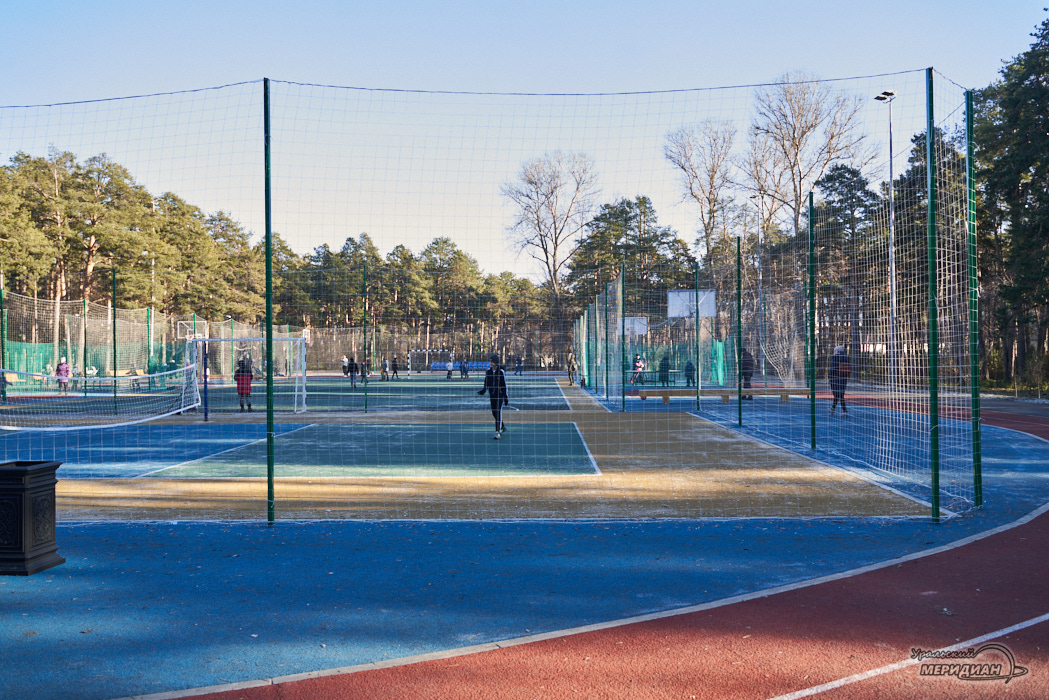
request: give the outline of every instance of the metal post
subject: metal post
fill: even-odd
[[[621,304],[620,308],[621,344],[621,359],[620,363],[621,389],[622,410],[625,414],[625,386],[627,382],[625,377],[626,371],[626,341],[625,318],[625,262],[621,262],[620,287]]]
[[[88,337],[87,332],[87,325],[88,321],[87,312],[87,299],[82,300],[83,310],[83,318],[82,329],[83,341],[82,354],[81,373],[85,380],[82,383],[85,396],[88,394],[88,382],[86,381],[87,373],[87,341]]]
[[[272,268],[272,211],[271,188],[271,141],[269,79],[265,77],[263,81],[264,177],[265,230],[266,316],[266,409],[267,431],[267,521],[271,527],[275,520],[275,490],[274,486],[275,466],[274,448],[275,444],[273,360],[273,291]]]
[[[2,286],[0,286],[0,373],[6,368],[6,310],[4,306],[4,291]],[[0,401],[6,403],[6,387],[7,383],[5,374],[0,374],[0,397]]]
[[[117,368],[117,335],[116,312],[117,291],[116,276],[116,265],[112,269],[112,339],[113,379],[114,415],[118,414],[118,391]]]
[[[696,410],[700,410],[700,392],[699,385],[701,380],[702,372],[701,368],[702,364],[700,355],[701,351],[700,332],[699,299],[699,266],[698,261],[694,263],[694,321],[695,343],[695,366],[696,374],[695,378],[696,400]]]
[[[890,321],[890,390],[895,401],[899,385],[899,368],[897,330],[898,323],[897,316],[897,277],[896,266],[894,186],[893,151],[893,136],[892,97],[888,100],[889,114],[889,251]]]
[[[810,190],[808,201],[808,299],[809,312],[808,317],[807,340],[808,358],[807,356],[810,401],[810,447],[815,451],[817,442],[816,437],[816,346],[815,323],[816,304],[815,297],[816,279],[814,209],[813,194]]]
[[[369,310],[368,305],[367,266],[365,263],[363,269],[362,289],[363,303],[363,343],[364,357],[362,363],[362,382],[364,390],[364,412],[368,413],[368,377],[370,373],[369,368],[368,317]]]
[[[605,395],[606,401],[609,397],[609,364],[610,360],[609,353],[609,344],[608,323],[609,319],[608,310],[608,290],[609,284],[606,283],[604,294],[604,316],[605,320],[604,327],[605,335],[604,342],[605,376],[604,383]]]
[[[969,294],[969,338],[972,442],[973,460],[974,503],[977,508],[983,506],[982,489],[982,453],[980,423],[979,328],[979,300],[976,216],[976,197],[974,173],[973,132],[973,121],[974,115],[972,91],[966,91],[967,188],[968,224]]]
[[[736,243],[737,291],[737,312],[736,316],[737,334],[736,350],[737,386],[738,426],[742,427],[742,369],[741,365],[742,359],[742,293],[741,270],[741,236],[736,236]]]
[[[209,374],[207,369],[208,365],[208,340],[204,339],[201,343],[203,350],[202,354],[203,360],[203,396],[204,420],[206,423],[209,419],[209,398],[208,394],[209,378]]]
[[[932,500],[932,519],[938,523],[940,517],[939,500],[940,461],[938,387],[938,298],[937,275],[937,197],[933,70],[929,67],[926,72],[927,104],[926,150],[928,199],[927,204],[928,291],[929,357],[929,427]]]

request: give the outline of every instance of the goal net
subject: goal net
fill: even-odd
[[[240,410],[242,404],[264,409],[266,405],[267,378],[266,339],[257,337],[243,338],[197,338],[188,340],[187,356],[196,368],[196,373],[200,378],[197,388],[201,395],[200,400],[209,412],[227,412]],[[272,338],[274,411],[300,413],[306,411],[306,348],[305,337]],[[249,397],[243,402],[240,397]]]

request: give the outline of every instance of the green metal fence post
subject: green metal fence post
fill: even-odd
[[[807,354],[810,403],[810,446],[814,451],[817,445],[816,428],[816,346],[815,324],[816,304],[815,295],[816,279],[814,208],[814,201],[813,194],[810,190],[808,201],[808,304],[809,308],[807,330]]]
[[[116,313],[117,291],[116,266],[114,265],[112,269],[112,350],[113,367],[112,365],[113,377],[114,415],[118,414],[118,392],[117,369],[117,330]]]
[[[6,310],[4,306],[4,291],[2,286],[0,286],[0,371],[6,368]],[[0,401],[6,402],[6,374],[0,377]]]
[[[605,373],[604,384],[605,395],[606,401],[609,397],[609,364],[610,360],[609,353],[609,332],[608,323],[609,319],[608,308],[608,293],[610,284],[606,283],[604,294],[604,329],[605,333],[604,344]]]
[[[929,358],[929,428],[932,493],[932,518],[938,522],[940,517],[939,500],[940,461],[938,387],[938,329],[937,244],[937,169],[935,144],[936,140],[934,106],[933,69],[929,67],[926,71],[927,112],[926,143],[927,183],[928,198],[927,205],[928,290]]]
[[[622,411],[625,413],[626,359],[625,299],[625,262],[621,262],[620,287],[620,292],[621,302],[619,318],[621,329],[621,346],[619,374],[621,378],[621,395]]]
[[[273,374],[273,301],[272,252],[271,144],[270,111],[270,86],[268,78],[263,78],[263,88],[264,174],[265,242],[266,306],[266,410],[267,432],[267,520],[269,527],[275,523],[275,490],[274,486],[275,466],[274,385]]]
[[[365,263],[363,267],[362,289],[363,303],[363,346],[364,354],[362,375],[362,382],[364,386],[364,412],[368,413],[368,380],[370,373],[370,361],[368,335],[368,316],[369,312],[368,303],[367,266]]]
[[[694,263],[694,321],[695,343],[695,370],[694,381],[696,393],[696,410],[700,410],[700,392],[699,385],[702,374],[702,361],[700,355],[701,350],[700,333],[699,298],[699,266],[698,261]]]
[[[737,283],[736,328],[737,332],[736,347],[737,391],[738,419],[738,426],[742,427],[742,369],[741,365],[742,359],[742,291],[741,268],[741,242],[742,236],[736,236],[736,271]]]
[[[983,506],[982,489],[982,450],[980,426],[979,327],[979,313],[978,258],[976,220],[976,193],[974,173],[974,145],[973,134],[974,112],[972,91],[966,91],[967,186],[968,228],[967,235],[969,267],[969,342],[970,367],[972,444],[973,462],[974,506],[979,507]]]
[[[88,341],[87,326],[88,321],[87,314],[87,299],[85,298],[82,302],[83,313],[82,334],[83,338],[82,357],[81,371],[86,379],[87,373],[87,363],[88,359],[87,342]],[[88,394],[87,381],[82,382],[85,397]]]

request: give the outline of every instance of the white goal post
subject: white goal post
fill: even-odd
[[[234,410],[239,406],[238,395],[236,390],[238,371],[248,371],[252,383],[266,382],[266,338],[254,337],[249,338],[191,338],[187,340],[187,356],[197,369],[198,391],[202,389],[204,382],[216,390],[208,398],[208,408],[213,411]],[[272,337],[274,392],[274,411],[299,413],[306,411],[306,337]]]

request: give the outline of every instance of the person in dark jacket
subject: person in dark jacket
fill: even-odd
[[[504,406],[508,405],[508,394],[505,376],[505,371],[500,365],[500,358],[498,354],[492,354],[489,358],[490,367],[486,372],[484,386],[478,393],[480,395],[489,394],[491,409],[495,422],[495,428],[494,439],[501,439],[501,433],[507,431],[502,419],[502,411]]]
[[[667,387],[670,385],[670,362],[668,356],[664,355],[659,362],[659,369],[658,373],[660,386]]]
[[[740,368],[742,377],[742,387],[744,391],[752,387],[752,380],[755,370],[755,361],[753,356],[746,348],[742,348],[740,364]],[[753,395],[744,395],[742,400],[753,400]]]
[[[851,374],[851,361],[845,350],[844,346],[838,345],[834,350],[828,370],[828,377],[833,397],[833,402],[829,413],[833,415],[837,406],[840,402],[843,416],[849,416],[845,401],[845,389]]]

